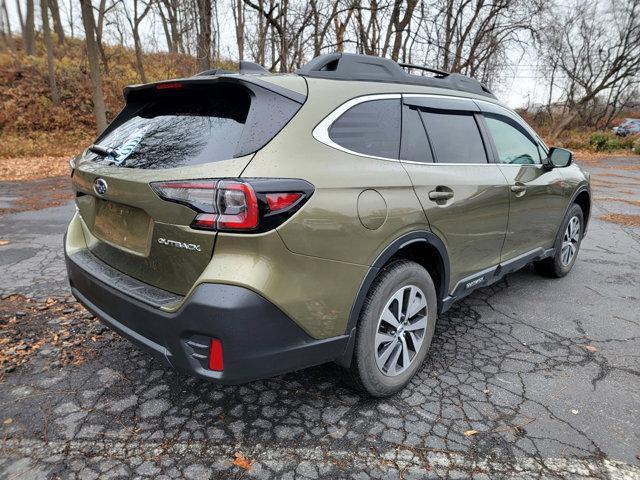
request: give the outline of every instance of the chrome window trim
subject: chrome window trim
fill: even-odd
[[[520,124],[536,138],[539,137],[518,114],[511,110],[499,104],[480,99],[469,97],[461,97],[449,95],[410,93],[391,93],[389,94],[369,94],[353,98],[342,104],[330,113],[313,128],[312,135],[319,142],[330,147],[346,153],[362,157],[395,162],[420,165],[450,165],[469,166],[488,165],[535,166],[539,166],[542,164],[533,164],[523,165],[495,163],[490,161],[486,163],[462,163],[422,162],[393,158],[377,156],[357,152],[344,147],[338,144],[331,139],[329,135],[329,129],[336,120],[349,109],[355,106],[369,101],[393,99],[401,99],[405,97],[424,98],[437,98],[452,99],[473,102],[481,102],[489,104],[505,111],[508,116],[515,120]],[[479,105],[475,105],[482,111],[476,113],[483,114],[482,109]]]

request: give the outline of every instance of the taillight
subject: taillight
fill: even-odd
[[[302,197],[302,193],[298,192],[285,192],[281,193],[270,193],[266,194],[266,200],[270,211],[273,212],[279,211],[288,208],[292,206]]]
[[[162,199],[183,204],[198,212],[190,227],[197,229],[246,232],[262,232],[276,227],[293,214],[309,197],[313,191],[313,186],[306,181],[285,179],[207,180],[194,180],[159,182],[151,183],[151,187]]]
[[[258,204],[255,192],[249,184],[232,181],[220,181],[218,185],[217,203],[218,211],[218,229],[225,230],[248,230],[255,229],[258,225]]]

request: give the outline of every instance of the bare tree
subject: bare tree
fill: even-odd
[[[211,46],[212,34],[211,23],[212,17],[211,0],[197,0],[198,16],[198,26],[196,52],[198,68],[199,70],[203,71],[211,68]]]
[[[231,0],[235,27],[238,52],[238,60],[240,61],[244,60],[245,34],[246,13],[245,4],[242,0]]]
[[[15,0],[16,9],[18,16],[19,23],[21,35],[22,35],[24,39],[25,26],[24,17],[23,17],[21,5],[21,0]]]
[[[24,43],[24,47],[27,55],[34,55],[35,51],[35,35],[34,0],[27,0],[26,4],[27,10],[26,12],[25,27],[23,31]]]
[[[98,49],[95,37],[95,22],[91,0],[80,0],[82,18],[85,34],[85,41],[92,85],[92,97],[98,135],[107,127],[106,117],[106,109],[103,96],[99,57]]]
[[[2,0],[0,4],[0,28],[2,32],[3,37],[6,44],[11,51],[15,51],[16,47],[12,32],[10,19],[7,8],[6,4],[6,0]]]
[[[60,98],[55,75],[55,64],[51,35],[51,31],[49,23],[48,10],[49,9],[48,0],[40,0],[40,7],[43,31],[44,41],[46,49],[48,72],[48,77],[52,100],[55,105],[60,104]]]
[[[169,52],[176,53],[183,50],[181,30],[179,28],[179,17],[180,13],[178,0],[157,0],[157,9],[162,21],[163,28],[165,35]]]
[[[383,56],[387,56],[389,49],[392,35],[394,39],[390,57],[394,60],[398,60],[403,41],[403,36],[410,23],[414,10],[417,4],[417,0],[394,0],[393,8],[391,14],[390,23],[387,29],[384,48],[383,46]],[[404,14],[400,15],[404,5]]]
[[[620,4],[612,2],[605,6],[597,3],[587,4],[575,1],[565,13],[555,12],[555,23],[545,31],[541,48],[541,52],[546,64],[554,67],[561,74],[558,79],[553,78],[550,87],[560,91],[561,117],[551,135],[555,139],[575,121],[581,118],[591,123],[598,118],[609,122],[625,105],[640,84],[640,0],[629,0]]]
[[[100,53],[101,62],[106,73],[109,73],[109,61],[104,44],[103,38],[104,28],[108,12],[116,9],[121,0],[111,0],[111,3],[107,3],[107,0],[100,0],[97,7],[94,7],[95,12],[97,13],[96,28],[95,32],[97,45]]]
[[[58,0],[48,0],[49,5],[49,9],[51,13],[53,24],[53,28],[58,40],[58,44],[63,44],[65,39],[64,29],[63,28],[60,15],[60,10]]]
[[[304,38],[305,31],[310,24],[313,13],[312,7],[307,3],[293,5],[287,0],[276,2],[271,1],[268,7],[262,2],[255,3],[251,0],[244,0],[245,4],[257,12],[259,16],[262,16],[270,28],[272,52],[272,61],[271,70],[278,68],[280,72],[285,72],[300,64],[303,56]]]
[[[141,23],[150,11],[153,4],[150,0],[146,2],[142,0],[132,0],[132,10],[131,12],[127,6],[127,2],[123,3],[125,16],[131,28],[134,42],[134,47],[136,62],[136,69],[140,77],[142,83],[147,83],[147,79],[144,67],[142,43],[140,35],[140,27]]]

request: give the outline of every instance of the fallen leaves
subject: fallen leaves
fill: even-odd
[[[598,351],[598,350],[595,346],[586,344],[588,345],[582,345],[582,348],[586,351],[590,353],[594,353]]]
[[[21,181],[39,178],[62,176],[68,175],[69,169],[69,157],[54,157],[47,156],[43,157],[34,157],[0,158],[0,181]]]
[[[44,302],[37,302],[19,295],[11,295],[0,300],[0,382],[4,375],[12,372],[19,366],[27,362],[34,354],[41,354],[47,357],[47,365],[54,368],[69,364],[76,365],[82,363],[97,352],[88,339],[114,338],[114,334],[110,331],[74,300],[60,300],[48,297]]]
[[[241,468],[248,471],[252,468],[252,461],[244,456],[242,453],[238,452],[237,451],[234,455],[234,459],[232,463],[240,468]]]
[[[0,239],[0,246],[4,246],[9,244],[10,242],[11,241],[7,240]]]
[[[5,183],[2,187],[6,196],[15,199],[8,202],[8,208],[0,208],[0,215],[24,211],[37,210],[60,205],[68,202],[73,199],[73,194],[69,178],[65,171],[65,175],[52,178],[28,181],[19,181],[12,183]],[[0,182],[3,181],[1,166],[4,160],[0,158]]]
[[[602,220],[618,224],[623,226],[632,227],[640,227],[640,215],[626,214],[622,214],[610,213],[598,217]]]
[[[468,437],[473,436],[479,433],[479,431],[477,430],[472,429],[464,432],[463,435]]]

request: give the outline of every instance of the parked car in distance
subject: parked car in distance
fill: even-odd
[[[533,262],[540,273],[555,278],[568,274],[574,265],[591,211],[589,176],[573,163],[571,151],[548,147],[516,113],[500,104],[489,90],[473,78],[370,56],[336,53],[317,57],[291,75],[271,75],[257,65],[241,62],[240,73],[208,71],[190,78],[127,87],[126,106],[94,143],[71,162],[77,209],[64,239],[69,282],[74,296],[103,322],[176,369],[218,383],[242,383],[328,362],[341,364],[351,384],[375,398],[401,391],[421,367],[434,335],[437,317],[471,292]],[[406,69],[421,70],[429,75],[411,75]]]
[[[640,119],[627,118],[618,126],[612,128],[612,132],[617,135],[622,136],[632,135],[636,134],[640,134]]]

